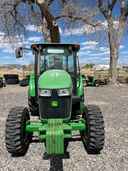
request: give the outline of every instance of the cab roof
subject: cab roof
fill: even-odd
[[[73,51],[79,51],[80,49],[80,45],[78,44],[68,44],[54,43],[43,43],[45,44],[41,43],[43,44],[32,44],[31,47],[33,50],[38,50],[39,48],[43,49],[49,47],[50,47],[57,48],[55,47],[62,48],[72,48]]]

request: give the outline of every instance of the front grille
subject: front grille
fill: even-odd
[[[50,97],[39,97],[39,106],[40,114],[41,118],[46,119],[53,119],[51,118],[55,119],[57,118],[64,119],[70,117],[71,105],[71,97],[60,97],[58,96],[56,91],[54,89],[52,92],[52,96]],[[52,101],[57,101],[59,105],[58,107],[52,107],[51,105]]]

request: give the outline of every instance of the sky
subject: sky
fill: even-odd
[[[87,25],[83,26],[80,28],[77,27],[72,29],[63,29],[64,22],[59,22],[60,31],[61,35],[61,42],[64,43],[75,43],[80,44],[81,49],[79,53],[80,61],[81,64],[89,63],[98,64],[109,64],[109,57],[110,55],[106,32],[103,29],[107,27],[107,23],[102,19],[103,28],[99,29],[96,34],[93,30],[88,28],[88,26]],[[15,56],[15,48],[13,48],[7,43],[3,43],[1,40],[0,47],[0,63],[1,65],[8,64],[28,64],[32,63],[33,59],[33,55],[32,55],[31,51],[26,52],[24,53],[24,57],[20,59],[16,59]],[[24,47],[29,47],[33,43],[43,43],[42,33],[38,32],[34,25],[30,25],[26,25],[26,33],[23,42],[14,44],[14,47],[24,45]],[[119,51],[119,64],[128,65],[128,33],[126,30],[122,39]],[[57,3],[55,3],[52,8],[51,10],[55,10],[57,15],[59,7]],[[118,15],[119,11],[118,7],[118,3],[116,7],[114,10],[115,15]],[[89,30],[88,34],[83,34],[83,31],[87,31],[88,29],[90,29]],[[1,30],[0,32],[0,39],[4,34]],[[115,28],[117,23],[115,19]],[[19,10],[23,11],[22,10],[21,7]],[[23,14],[26,15],[26,13]]]

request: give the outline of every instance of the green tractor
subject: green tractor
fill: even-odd
[[[86,106],[84,100],[84,93],[83,78],[80,73],[80,69],[79,62],[77,54],[80,48],[80,45],[69,44],[33,44],[31,48],[35,58],[34,72],[30,75],[28,94],[28,107],[16,107],[12,108],[8,116],[6,123],[6,147],[8,152],[12,154],[12,156],[21,156],[25,155],[28,149],[29,145],[32,141],[35,135],[38,136],[39,141],[44,143],[47,155],[61,155],[65,154],[68,143],[75,135],[74,132],[75,131],[79,132],[80,137],[83,142],[86,149],[89,154],[98,154],[103,149],[104,143],[104,123],[102,114],[99,107],[90,105],[91,106]],[[22,57],[23,49],[19,48],[16,52],[17,57]],[[32,119],[35,115],[37,119]]]

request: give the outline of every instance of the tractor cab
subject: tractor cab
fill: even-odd
[[[31,46],[34,54],[35,54],[35,72],[38,76],[45,72],[45,71],[52,70],[63,70],[67,72],[71,76],[73,84],[73,94],[76,95],[77,83],[77,79],[80,73],[79,65],[78,56],[77,54],[80,48],[80,46],[79,45],[65,44],[35,44]]]
[[[37,113],[41,113],[41,118],[51,118],[49,117],[58,118],[65,118],[63,119],[69,118],[69,116],[71,112],[75,114],[78,109],[80,114],[80,105],[82,101],[84,98],[83,88],[82,83],[80,83],[81,79],[79,65],[78,56],[77,54],[80,48],[80,46],[79,45],[67,44],[35,44],[37,45],[32,45],[31,47],[35,56],[35,97],[39,99],[37,100],[32,100],[33,98],[34,97],[30,96],[30,100],[31,102],[35,101],[34,103],[40,111],[41,112],[35,112],[35,110],[31,110],[34,111],[34,115]],[[52,108],[48,104],[54,99],[59,99],[60,109],[60,111],[59,108]],[[30,95],[32,91],[31,84],[29,87],[30,93]],[[40,95],[39,92],[45,90],[45,94],[44,92]],[[50,116],[50,113],[54,113],[54,115]],[[40,102],[36,105],[36,101]],[[48,111],[46,111],[46,105]],[[43,98],[42,95],[43,93],[44,93]],[[60,91],[60,96],[59,94]]]

